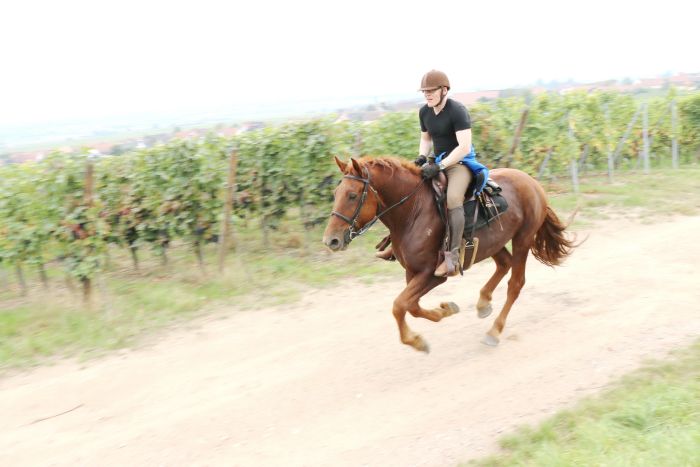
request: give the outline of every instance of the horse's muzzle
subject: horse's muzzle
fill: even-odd
[[[323,239],[323,243],[332,251],[341,251],[346,249],[350,242],[350,238],[349,231],[346,230],[342,236],[338,234],[333,234],[325,235]]]

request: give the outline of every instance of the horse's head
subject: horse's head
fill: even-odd
[[[378,196],[370,180],[371,173],[368,167],[351,158],[349,162],[343,162],[336,157],[336,163],[344,175],[334,194],[334,202],[331,217],[325,230],[323,238],[324,244],[334,251],[344,250],[363,227],[375,218],[378,205]]]

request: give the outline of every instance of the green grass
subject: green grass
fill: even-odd
[[[700,215],[700,167],[692,166],[677,170],[669,169],[655,169],[648,176],[640,172],[623,172],[616,174],[612,183],[608,182],[607,173],[588,175],[580,179],[580,188],[578,194],[573,193],[569,183],[561,184],[545,183],[545,187],[550,193],[550,202],[557,211],[571,212],[578,207],[581,221],[590,223],[615,217],[638,218],[649,221],[659,218],[665,219],[673,215]]]
[[[306,249],[290,251],[288,241],[297,246],[305,235],[285,229],[271,233],[269,250],[263,249],[258,233],[245,230],[239,231],[240,253],[230,252],[224,274],[217,272],[217,246],[209,245],[205,251],[206,274],[200,270],[189,248],[181,245],[171,251],[168,267],[161,265],[160,259],[145,251],[140,253],[140,271],[134,271],[130,258],[124,251],[112,250],[110,258],[110,271],[100,276],[94,287],[94,303],[90,309],[82,304],[79,290],[70,291],[64,284],[63,275],[57,267],[50,268],[51,290],[42,291],[33,270],[25,270],[28,282],[33,284],[28,297],[20,298],[16,286],[0,289],[0,371],[42,363],[53,357],[73,356],[83,358],[99,355],[108,350],[132,346],[150,332],[228,306],[238,311],[296,302],[308,289],[329,286],[351,278],[369,280],[401,272],[400,266],[373,258],[373,247],[387,231],[380,226],[355,241],[347,251],[336,254],[326,251],[320,241],[321,229],[308,234]],[[13,270],[5,272],[5,282],[13,280]]]
[[[471,462],[467,465],[493,466],[700,466],[700,341],[688,349],[677,353],[670,363],[654,363],[624,378],[610,389],[597,397],[584,400],[571,410],[561,412],[535,428],[524,427],[501,440],[502,454]]]
[[[348,250],[337,254],[328,253],[320,242],[322,227],[307,233],[290,221],[270,233],[269,249],[264,248],[255,224],[236,227],[238,253],[232,252],[228,258],[226,272],[221,276],[216,270],[216,245],[210,245],[205,249],[206,276],[200,271],[189,248],[183,244],[172,250],[168,267],[163,267],[156,256],[146,251],[140,251],[141,268],[134,272],[129,255],[118,249],[111,250],[109,271],[100,277],[95,287],[95,304],[91,310],[82,306],[79,291],[71,291],[66,287],[62,270],[58,266],[50,267],[51,290],[42,292],[35,270],[24,269],[31,288],[28,298],[20,297],[12,269],[0,270],[0,371],[44,362],[53,357],[72,356],[89,357],[111,349],[132,346],[150,332],[222,308],[244,310],[296,302],[307,289],[339,284],[351,277],[362,282],[370,282],[382,277],[403,277],[399,264],[373,259],[373,247],[387,231],[379,223],[363,237],[356,239]],[[680,170],[654,170],[652,174],[618,173],[613,184],[608,183],[606,174],[582,177],[580,194],[571,194],[565,182],[545,184],[553,205],[563,219],[580,207],[573,229],[614,217],[624,216],[656,221],[680,214],[697,214],[700,210],[700,167],[685,167]]]

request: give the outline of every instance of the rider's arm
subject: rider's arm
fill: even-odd
[[[420,141],[419,146],[419,155],[429,156],[432,146],[432,139],[427,131],[421,131]]]
[[[458,142],[458,146],[446,157],[442,160],[441,164],[446,168],[458,163],[466,155],[471,151],[472,141],[472,133],[470,128],[464,130],[456,131],[456,137]]]

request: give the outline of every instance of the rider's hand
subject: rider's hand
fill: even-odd
[[[420,155],[414,160],[414,164],[417,166],[422,167],[427,161],[427,157],[424,155]]]
[[[440,169],[439,165],[434,163],[429,163],[431,164],[426,164],[422,166],[421,170],[422,176],[425,179],[431,179],[437,175],[440,171]]]

